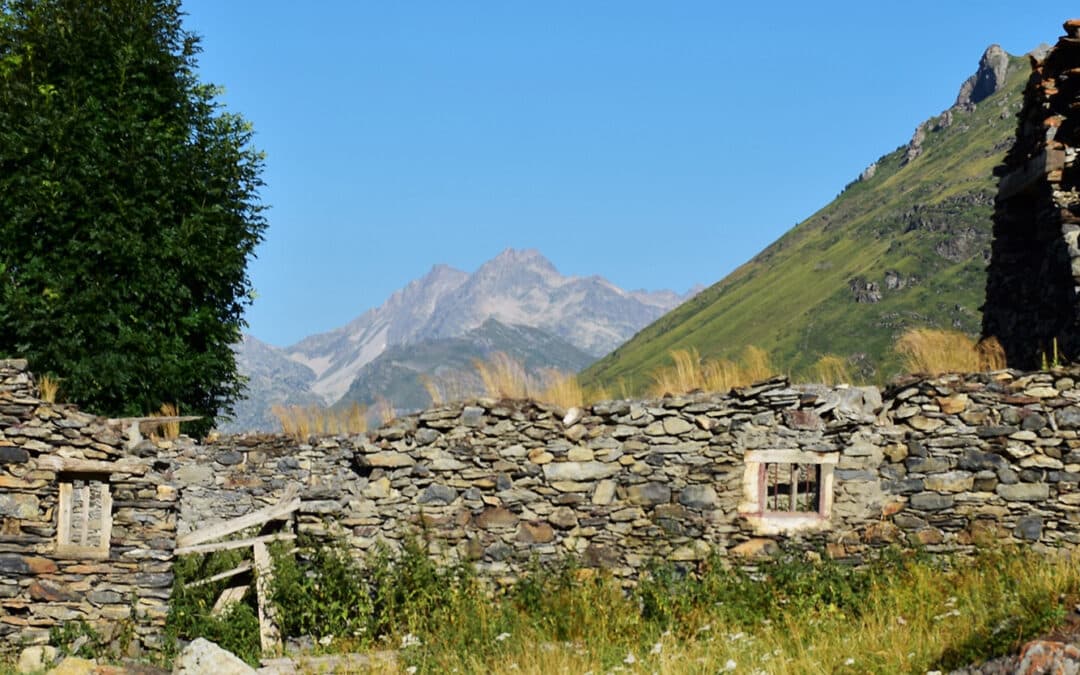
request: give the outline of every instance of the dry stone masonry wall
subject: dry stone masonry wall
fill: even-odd
[[[0,360],[0,652],[47,642],[50,628],[81,620],[132,649],[158,649],[172,586],[172,552],[175,545],[178,495],[162,470],[167,466],[132,454],[120,426],[69,407],[42,403],[23,361]]]
[[[549,560],[569,555],[631,581],[651,558],[694,564],[714,551],[727,556],[772,554],[783,549],[825,552],[834,557],[858,559],[871,548],[893,544],[920,546],[932,552],[961,551],[990,542],[1028,543],[1046,549],[1080,545],[1080,439],[1080,388],[1075,371],[1028,374],[1007,372],[916,380],[880,395],[876,388],[793,386],[781,378],[721,396],[677,397],[648,402],[608,402],[569,412],[533,403],[482,400],[442,407],[400,419],[368,436],[326,438],[299,447],[280,437],[230,437],[209,446],[189,445],[177,458],[178,478],[197,476],[198,484],[184,489],[182,531],[228,510],[236,513],[271,502],[290,480],[304,487],[299,528],[316,535],[341,537],[357,552],[422,532],[442,560],[470,560],[484,573],[509,583],[534,559]],[[827,513],[766,513],[770,478],[794,465],[821,466],[817,486],[831,498]],[[790,498],[782,486],[773,497]]]
[[[6,647],[46,641],[50,627],[81,618],[107,634],[132,634],[138,646],[156,650],[170,589],[176,535],[256,510],[298,487],[303,498],[295,523],[302,532],[343,541],[359,555],[381,544],[398,548],[409,534],[426,537],[439,560],[467,560],[498,583],[511,583],[533,562],[572,557],[631,583],[652,558],[692,567],[713,553],[733,559],[795,551],[859,561],[872,548],[895,544],[948,553],[1001,542],[1024,543],[1045,550],[1080,546],[1080,369],[1030,373],[1014,371],[902,381],[883,394],[875,388],[792,385],[782,377],[722,395],[607,402],[567,411],[530,402],[481,400],[444,406],[399,419],[368,435],[316,438],[303,445],[283,436],[227,437],[204,446],[190,440],[142,441],[116,424],[38,400],[23,363],[7,361],[0,364],[0,625]]]
[[[1080,19],[1065,22],[1066,33],[1042,60],[1032,57],[1033,73],[1025,91],[1024,104],[1019,117],[1016,142],[997,171],[1000,179],[994,218],[992,254],[988,275],[982,334],[998,337],[1005,349],[1010,365],[1021,368],[1039,368],[1043,354],[1053,355],[1055,340],[1060,351],[1071,359],[1080,358],[1080,181],[1080,168],[1076,161],[1080,140]]]

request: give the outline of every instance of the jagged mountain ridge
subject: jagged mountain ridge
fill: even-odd
[[[531,329],[529,342],[539,340],[540,334],[548,334],[550,344],[544,350],[546,362],[537,362],[535,367],[563,368],[564,361],[580,368],[620,344],[697,290],[681,296],[671,291],[625,291],[599,276],[563,276],[539,251],[507,249],[470,274],[445,265],[435,265],[430,272],[393,293],[381,306],[368,310],[340,328],[310,336],[284,349],[273,347],[252,338],[237,348],[240,372],[250,377],[248,400],[237,403],[234,421],[221,426],[227,432],[275,428],[269,409],[271,404],[289,401],[334,404],[344,396],[362,369],[390,348],[403,347],[407,352],[395,352],[397,359],[408,359],[408,345],[488,334],[477,330],[492,318],[511,332]],[[286,372],[283,360],[302,368],[281,381],[269,382],[263,375],[268,372]],[[467,347],[460,342],[449,342],[471,355],[485,355],[493,351],[481,342]],[[286,386],[285,381],[299,386],[294,390]],[[568,351],[561,357],[557,345]]]
[[[343,395],[361,368],[389,347],[429,339],[461,336],[492,317],[504,324],[527,326],[544,330],[597,357],[615,348],[641,328],[678,304],[681,297],[670,291],[624,291],[598,276],[586,277],[564,276],[538,251],[507,249],[469,275],[445,265],[436,266],[426,275],[393,294],[383,306],[370,310],[339,329],[306,338],[285,350],[292,359],[309,367],[317,375],[311,389],[329,402],[335,402]]]
[[[794,228],[734,272],[657,321],[582,373],[584,384],[644,390],[654,369],[669,365],[672,349],[695,347],[704,358],[736,357],[747,344],[767,350],[779,371],[812,376],[811,365],[825,353],[844,357],[855,379],[882,382],[899,371],[899,358],[892,350],[896,338],[909,327],[925,326],[958,329],[975,336],[980,330],[996,183],[992,173],[1012,143],[1024,85],[1030,74],[1029,60],[1009,55],[995,45],[986,50],[974,75],[963,83],[954,105],[918,126],[910,141],[873,163],[831,203]]]

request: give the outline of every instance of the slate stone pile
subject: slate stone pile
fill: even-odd
[[[46,404],[40,401],[24,360],[0,360],[0,653],[47,642],[51,628],[75,621],[85,621],[106,638],[131,636],[127,648],[157,650],[170,596],[178,494],[154,460],[128,457],[121,427],[67,406]],[[93,469],[94,476],[107,478],[112,501],[111,541],[107,555],[94,560],[57,554],[57,516],[60,479],[71,469]]]

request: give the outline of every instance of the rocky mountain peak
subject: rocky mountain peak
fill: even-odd
[[[559,276],[557,269],[548,259],[535,249],[517,249],[507,248],[495,257],[481,265],[476,274],[478,278],[500,277],[509,274],[518,274],[524,271],[537,273],[543,277],[552,277]]]
[[[1004,85],[1006,79],[1010,57],[998,44],[992,44],[987,48],[982,56],[976,73],[966,80],[961,87],[954,107],[969,108],[999,91]]]

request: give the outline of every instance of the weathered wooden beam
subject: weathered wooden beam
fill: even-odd
[[[192,583],[187,584],[188,589],[201,586],[238,575],[251,570],[254,564],[249,560],[245,560],[238,566],[232,569]]]
[[[150,464],[144,461],[128,458],[112,461],[92,460],[51,455],[42,455],[35,458],[35,462],[38,468],[61,472],[97,474],[107,474],[122,473],[138,475],[143,475],[150,469]]]
[[[229,609],[229,607],[241,601],[249,588],[249,584],[244,586],[226,588],[217,599],[211,610],[211,616],[219,616]]]
[[[272,520],[284,520],[301,505],[296,484],[290,484],[281,498],[279,502],[242,516],[226,521],[215,523],[183,535],[177,539],[177,546],[181,548],[188,547],[211,541]]]
[[[275,614],[275,609],[270,599],[273,576],[273,566],[266,545],[262,542],[256,542],[254,546],[254,560],[256,572],[256,588],[260,629],[260,640],[261,648],[264,653],[274,650],[279,650],[281,645],[281,637]]]
[[[289,533],[277,533],[279,534],[264,535],[252,538],[205,544],[183,547],[175,549],[174,554],[181,555],[227,550],[252,546],[257,543],[268,543],[274,541],[282,541],[295,540],[298,535]]]

